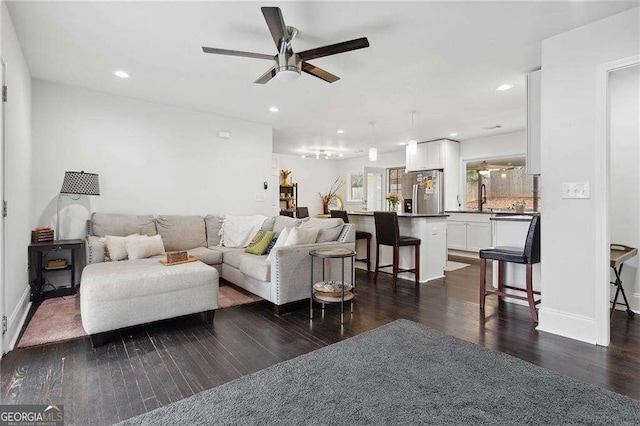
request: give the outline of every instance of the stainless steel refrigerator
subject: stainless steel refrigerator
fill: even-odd
[[[423,171],[409,172],[405,173],[402,179],[402,195],[404,200],[403,209],[405,213],[436,214],[442,214],[444,210],[443,171],[437,170],[427,170]]]

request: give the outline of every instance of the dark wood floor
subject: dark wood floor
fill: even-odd
[[[62,403],[65,407],[68,425],[110,424],[176,401],[250,373],[369,330],[399,318],[405,318],[474,343],[509,354],[565,375],[640,399],[640,320],[628,320],[624,312],[616,313],[613,323],[612,343],[609,348],[597,347],[534,330],[527,308],[489,299],[486,316],[479,312],[477,301],[478,265],[447,273],[447,278],[424,284],[416,291],[410,282],[401,280],[396,290],[391,288],[389,277],[383,275],[376,286],[372,282],[372,275],[358,271],[355,311],[342,329],[339,323],[339,312],[334,305],[327,308],[323,318],[319,311],[310,325],[306,306],[278,318],[266,302],[218,310],[214,326],[205,326],[198,317],[189,317],[122,331],[107,345],[93,350],[87,338],[61,343],[15,350],[6,355],[1,361],[0,394],[3,403]]]

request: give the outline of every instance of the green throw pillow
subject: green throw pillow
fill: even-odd
[[[270,231],[261,231],[256,234],[251,242],[247,247],[244,252],[257,255],[263,255],[267,249],[271,242],[275,234],[274,232]]]

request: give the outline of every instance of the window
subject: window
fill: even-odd
[[[541,200],[537,176],[526,174],[525,157],[516,157],[512,158],[490,159],[468,162],[466,172],[467,189],[465,210],[480,210],[480,202],[483,211],[496,210],[515,210],[516,204],[525,203],[525,211],[540,211],[541,205]]]
[[[363,201],[363,172],[358,172],[356,173],[349,173],[347,181],[347,201]]]
[[[402,192],[402,180],[404,176],[405,172],[405,168],[390,168],[389,171],[389,176],[388,180],[389,184],[388,192],[393,192],[401,194]]]

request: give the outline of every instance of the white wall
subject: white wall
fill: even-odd
[[[64,197],[61,218],[61,234],[65,239],[84,236],[84,223],[91,211],[143,214],[184,214],[231,213],[236,214],[273,213],[268,191],[263,189],[263,182],[271,179],[272,155],[272,127],[264,125],[86,90],[34,79],[33,88],[33,161],[31,221],[33,225],[55,225],[56,200],[66,170],[99,173],[102,195],[93,197],[84,196],[77,202]],[[231,140],[217,139],[218,130],[226,130],[232,133]]]
[[[12,345],[22,325],[29,306],[29,288],[27,268],[28,264],[27,249],[30,242],[30,223],[28,213],[31,209],[29,192],[32,163],[31,108],[31,77],[15,33],[9,12],[2,1],[1,26],[1,55],[6,64],[6,84],[8,88],[8,102],[6,106],[6,125],[5,140],[6,164],[5,177],[6,199],[8,203],[8,216],[5,221],[6,239],[6,253],[5,312],[8,317],[8,330],[5,340],[5,345]]]
[[[597,110],[597,67],[601,64],[639,54],[640,41],[640,11],[636,8],[545,40],[542,44],[542,70],[541,139],[542,191],[544,198],[544,210],[542,216],[542,303],[538,329],[594,343],[598,336],[596,324],[596,289],[600,284],[596,273],[597,239],[596,205],[604,202],[604,189],[593,180],[598,153]],[[591,198],[583,200],[561,199],[562,182],[591,182]]]
[[[282,154],[274,154],[273,156],[277,163],[278,170],[292,170],[291,179],[298,184],[298,207],[308,207],[310,216],[312,216],[323,213],[323,208],[322,201],[318,193],[325,195],[328,193],[330,187],[339,176],[338,165],[339,161],[335,160],[330,160],[310,158],[303,159],[299,156]]]
[[[526,154],[526,131],[516,132],[465,140],[460,142],[460,155],[461,161],[514,156]]]
[[[612,243],[624,244],[636,248],[640,247],[640,174],[639,170],[640,160],[640,65],[611,73],[609,83],[610,105],[610,235]],[[638,256],[625,263],[622,272],[622,278],[626,294],[633,310],[640,312],[640,284],[638,264]],[[611,286],[612,299],[615,288]],[[611,272],[611,280],[616,279]],[[623,301],[620,295],[619,301]]]
[[[375,163],[368,160],[368,154],[360,157],[338,160],[338,170],[341,178],[346,182],[348,173],[355,172],[362,172],[365,166],[369,167],[384,168],[404,167],[406,161],[404,147],[403,150],[383,153],[378,152],[378,159]],[[344,199],[347,209],[352,210],[359,210],[363,207],[361,202],[347,202],[347,190],[345,185],[340,192],[339,195]],[[387,191],[385,190],[385,196]]]

